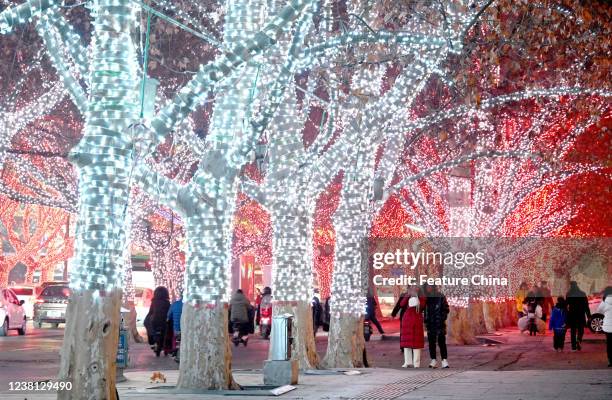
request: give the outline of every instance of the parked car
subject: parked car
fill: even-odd
[[[34,311],[33,318],[35,327],[40,328],[42,327],[42,323],[51,323],[56,329],[60,323],[65,323],[66,310],[71,291],[67,284],[63,285],[49,285],[45,287],[39,296],[34,306]]]
[[[596,312],[601,302],[601,297],[597,297],[595,298],[589,299],[589,308],[591,313],[591,317],[587,323],[588,328],[594,333],[603,333],[603,321],[604,315]]]
[[[26,317],[30,319],[33,317],[33,307],[36,302],[36,295],[34,286],[20,285],[12,286],[10,288],[16,295],[19,300],[23,300],[24,302],[23,306]]]
[[[0,336],[7,336],[9,330],[17,330],[19,335],[25,335],[26,331],[26,317],[22,306],[24,302],[23,300],[19,300],[13,291],[8,288],[2,288],[0,291]]]
[[[40,296],[40,295],[44,289],[48,286],[55,285],[63,285],[68,286],[70,282],[66,281],[46,281],[48,282],[44,282],[35,288],[35,294],[36,296]]]

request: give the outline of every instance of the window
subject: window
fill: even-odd
[[[12,291],[8,290],[6,290],[6,298],[8,302],[15,304],[19,304],[19,301]]]
[[[49,286],[45,288],[41,294],[41,296],[52,297],[63,297],[68,298],[71,294],[70,290],[68,286]]]

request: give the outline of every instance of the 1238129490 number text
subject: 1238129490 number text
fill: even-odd
[[[9,391],[70,391],[72,388],[72,383],[65,381],[12,381],[8,383]]]

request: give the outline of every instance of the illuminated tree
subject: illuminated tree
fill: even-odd
[[[2,210],[0,214],[0,221],[4,230],[0,237],[3,242],[7,242],[13,250],[11,254],[3,257],[3,264],[0,273],[0,285],[6,286],[8,282],[8,277],[11,270],[18,262],[26,265],[26,272],[23,283],[31,284],[34,273],[38,269],[41,273],[41,282],[52,280],[57,265],[61,262],[68,260],[72,255],[73,248],[72,244],[73,239],[69,237],[69,214],[64,210],[29,204],[22,204],[2,197]]]

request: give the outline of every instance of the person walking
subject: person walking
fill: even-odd
[[[449,368],[447,357],[446,334],[446,322],[450,309],[446,297],[438,289],[436,285],[426,285],[424,289],[426,297],[425,314],[424,318],[427,331],[429,350],[431,361],[428,368],[437,368],[436,344],[440,347],[441,368]]]
[[[567,324],[570,329],[571,343],[572,351],[581,350],[581,346],[586,322],[591,316],[589,308],[587,296],[578,286],[577,281],[570,281],[570,288],[566,294],[567,312]]]
[[[162,349],[164,342],[167,320],[168,311],[170,307],[169,292],[167,288],[163,286],[159,286],[154,291],[149,311],[145,318],[144,323],[147,333],[148,342],[158,357]]]
[[[173,331],[180,334],[181,328],[181,319],[183,304],[182,297],[182,293],[177,300],[173,302],[169,309],[167,316],[167,320],[172,322]]]
[[[555,351],[559,352],[563,351],[566,333],[566,328],[567,312],[565,299],[561,296],[559,296],[556,304],[553,308],[551,314],[549,322],[549,330],[553,331],[553,347]]]
[[[183,303],[182,298],[182,292],[180,297],[175,301],[171,305],[168,312],[167,319],[170,324],[168,329],[172,329],[173,334],[168,347],[170,348],[173,353],[176,353],[176,347],[177,341],[180,341],[181,327],[180,323],[181,319]],[[168,342],[168,340],[165,341]]]
[[[329,332],[331,319],[331,313],[330,304],[331,296],[328,296],[325,301],[323,308],[324,308],[323,315],[323,329],[325,332]]]
[[[323,325],[322,317],[323,315],[323,308],[320,301],[319,297],[317,296],[319,292],[318,289],[315,289],[311,304],[312,308],[313,328],[313,333],[315,337],[319,327]]]
[[[232,296],[230,302],[230,321],[232,325],[232,329],[238,329],[240,338],[240,342],[247,346],[248,340],[248,335],[250,331],[250,323],[249,312],[252,307],[248,298],[244,295],[242,290],[238,289]]]
[[[400,346],[403,350],[404,354],[404,360],[403,369],[412,366],[419,369],[420,365],[421,351],[424,347],[424,343],[423,314],[426,302],[421,293],[420,289],[416,287],[412,287],[406,296],[400,300],[400,307],[405,308],[401,321],[400,338]]]
[[[516,306],[518,317],[518,319],[522,318],[525,315],[524,310],[524,305],[525,301],[528,291],[528,286],[526,282],[522,282],[519,287],[519,289],[516,294],[515,297]]]
[[[612,367],[612,287],[608,286],[603,292],[602,301],[598,307],[597,312],[604,315],[603,324],[603,330],[606,336],[607,347],[608,367]]]
[[[261,318],[261,313],[262,309],[266,309],[272,307],[272,292],[271,287],[265,286],[262,293],[258,295],[259,300],[256,304],[256,324],[259,325]]]
[[[378,305],[373,295],[369,294],[366,298],[366,318],[374,324],[381,335],[384,334],[383,328],[377,318],[376,313],[376,309]]]

